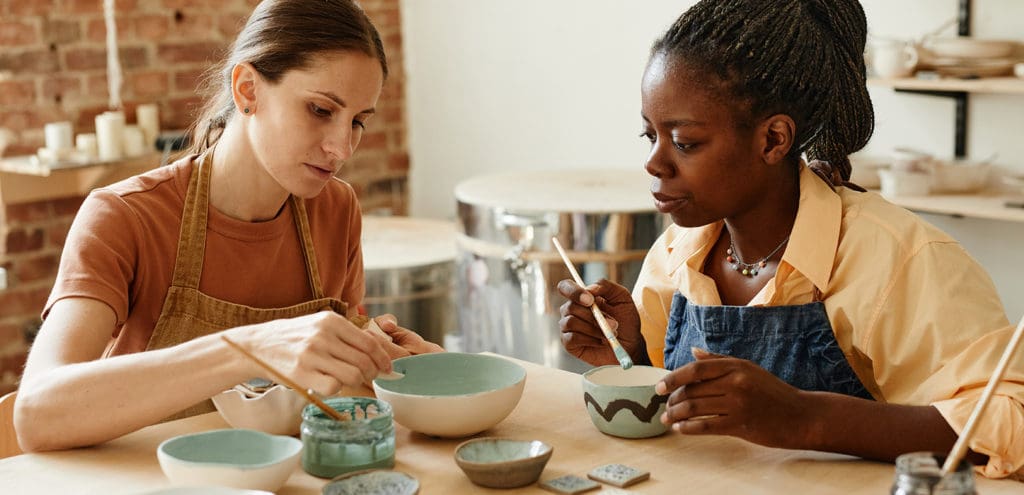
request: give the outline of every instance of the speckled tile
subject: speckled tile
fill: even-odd
[[[626,487],[646,480],[650,478],[650,473],[628,466],[621,464],[606,464],[593,469],[588,475],[590,479],[620,487]]]
[[[598,489],[602,486],[591,480],[570,474],[548,480],[540,483],[540,487],[546,490],[561,494],[570,495],[578,494]]]

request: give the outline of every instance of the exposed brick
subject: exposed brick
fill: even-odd
[[[64,53],[64,64],[67,69],[77,71],[107,69],[107,57],[105,48],[71,48]],[[139,46],[132,47],[119,47],[119,54],[122,70],[143,67],[147,61],[146,48]]]
[[[167,63],[208,63],[218,59],[223,49],[223,44],[209,41],[204,41],[200,42],[170,43],[163,44],[158,47],[157,54],[160,61]]]
[[[244,12],[226,12],[220,14],[217,21],[217,25],[220,32],[224,39],[234,39],[241,30],[249,16],[249,11]]]
[[[169,81],[170,77],[167,71],[149,71],[139,72],[128,75],[126,88],[135,96],[149,96],[166,94],[169,89]]]
[[[205,73],[205,69],[187,69],[174,72],[174,92],[180,92],[195,93],[201,84]]]
[[[8,231],[6,241],[6,249],[5,253],[9,254],[20,253],[37,250],[43,248],[44,230],[40,228],[33,228],[29,229],[19,228],[15,228]]]
[[[13,352],[0,358],[0,375],[6,376],[8,372],[12,373],[16,376],[21,376],[26,362],[27,356],[28,345],[22,342],[15,343]]]
[[[363,135],[359,145],[360,150],[375,149],[384,149],[387,145],[387,137],[385,133],[379,132],[368,132]]]
[[[5,3],[8,9],[7,13],[13,17],[22,16],[28,16],[52,13],[54,9],[55,0],[10,0]]]
[[[34,103],[36,98],[36,86],[35,81],[29,80],[13,80],[0,82],[0,106],[30,105]]]
[[[64,101],[69,98],[73,98],[81,96],[83,87],[81,77],[70,75],[57,75],[43,81],[42,88],[42,95],[44,99],[60,102]]]
[[[123,68],[126,69],[140,68],[146,66],[148,63],[147,49],[142,46],[133,46],[131,47],[121,47],[119,50],[119,54]]]
[[[43,25],[43,38],[46,43],[66,44],[78,41],[82,38],[82,32],[80,24],[77,20],[46,20]]]
[[[189,96],[191,97],[177,98],[167,101],[167,104],[161,108],[167,110],[161,118],[161,126],[167,125],[170,129],[183,129],[188,127],[197,116],[200,107],[202,103],[202,99],[197,96]]]
[[[95,117],[104,112],[109,110],[109,107],[105,104],[102,105],[99,105],[80,108],[77,121],[75,123],[75,128],[79,133],[84,132],[95,132]]]
[[[103,0],[63,0],[64,10],[65,12],[75,14],[103,14]]]
[[[38,110],[5,110],[6,111],[0,112],[0,127],[6,127],[10,129],[25,129],[41,127],[47,122],[52,121],[53,117],[44,115]]]
[[[211,6],[208,0],[163,0],[163,7],[170,9],[182,9],[203,8]]]
[[[13,275],[19,284],[34,282],[45,280],[51,280],[56,276],[59,263],[59,255],[55,253],[49,253],[16,260],[13,266]]]
[[[86,75],[85,94],[92,97],[101,97],[106,98],[108,95],[108,83],[106,73],[101,73]]]
[[[21,325],[6,321],[0,323],[0,347],[4,347],[4,343],[23,341],[24,337]]]
[[[388,160],[388,166],[390,170],[401,170],[405,171],[409,170],[410,161],[408,153],[393,153]]]
[[[61,221],[53,223],[47,226],[46,231],[46,244],[48,247],[63,248],[65,242],[72,222],[70,221]]]
[[[105,43],[106,37],[106,28],[105,19],[101,17],[96,18],[85,21],[85,34],[84,38],[88,41],[99,43]],[[116,18],[115,21],[118,25],[119,36],[121,33],[121,28],[123,24],[123,21],[118,22]]]
[[[218,38],[219,30],[216,26],[216,17],[214,12],[193,11],[187,13],[177,12],[171,25],[169,33],[172,38],[193,40],[213,37]]]
[[[40,42],[40,38],[39,31],[35,23],[19,21],[0,21],[0,46],[23,46],[36,44]]]
[[[169,31],[170,17],[164,14],[151,14],[149,15],[139,15],[133,19],[134,27],[134,35],[137,40],[148,40],[155,41],[160,40],[166,37]]]
[[[76,214],[84,201],[85,196],[76,197],[78,196],[51,200],[47,202],[52,207],[54,218],[72,217]]]
[[[38,315],[42,310],[52,287],[47,287],[26,288],[16,288],[0,291],[0,308],[3,308],[3,314],[8,316],[21,315],[27,316],[34,314]]]
[[[16,226],[22,224],[50,220],[53,216],[53,209],[50,202],[46,201],[38,201],[34,202],[8,205],[6,209],[6,215],[8,226]]]
[[[19,50],[0,50],[0,71],[10,71],[16,74],[37,73],[56,72],[59,68],[57,53],[43,47],[42,49]]]

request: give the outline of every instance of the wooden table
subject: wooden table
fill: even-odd
[[[654,439],[628,440],[605,436],[593,426],[583,405],[580,375],[520,361],[528,372],[524,394],[516,409],[503,422],[480,436],[499,436],[543,440],[554,446],[554,453],[540,479],[544,480],[567,474],[585,475],[592,468],[607,463],[621,463],[651,471],[651,479],[623,490],[608,487],[588,493],[787,494],[888,494],[895,467],[891,464],[866,461],[842,455],[766,448],[730,437],[710,436],[682,436],[670,433]],[[155,450],[159,442],[179,434],[227,427],[218,414],[214,413],[153,426],[96,447],[59,452],[20,455],[0,461],[0,494],[9,495],[53,493],[112,495],[148,492],[169,484],[158,465]],[[514,490],[489,490],[473,485],[453,461],[452,454],[460,440],[442,440],[416,434],[396,424],[396,468],[420,479],[422,494],[482,493],[549,493],[534,485]],[[326,480],[310,476],[299,467],[278,494],[319,494]],[[985,495],[1024,493],[1024,483],[977,478],[978,493]]]

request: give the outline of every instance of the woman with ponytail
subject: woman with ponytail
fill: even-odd
[[[266,372],[222,341],[227,336],[304,387],[332,395],[343,385],[360,384],[391,368],[392,357],[442,350],[402,327],[389,314],[376,317],[385,334],[366,331],[353,323],[364,294],[359,205],[352,187],[333,176],[353,154],[373,115],[388,69],[380,37],[366,15],[352,0],[263,0],[254,10],[223,63],[210,72],[206,107],[193,129],[191,154],[169,165],[91,193],[82,205],[66,241],[57,279],[43,313],[44,322],[31,351],[15,405],[15,426],[22,449],[28,451],[66,448],[103,442],[162,420],[213,411],[209,397]]]
[[[851,154],[866,145],[873,131],[873,109],[865,84],[866,18],[857,0],[703,0],[681,16],[654,45],[642,81],[642,137],[652,144],[645,168],[653,178],[651,188],[657,208],[675,222],[651,248],[632,294],[607,280],[581,290],[571,281],[560,282],[558,290],[570,300],[562,308],[563,342],[569,351],[594,365],[617,363],[587,307],[595,303],[614,320],[620,341],[636,361],[673,369],[657,389],[669,399],[662,421],[681,434],[726,434],[773,447],[830,451],[889,461],[911,451],[949,452],[1013,332],[990,278],[959,244],[913,214],[849,182]],[[1007,373],[972,440],[970,458],[986,476],[1010,476],[1024,465],[1024,360],[1017,360]]]

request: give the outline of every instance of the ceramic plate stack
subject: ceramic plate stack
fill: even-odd
[[[925,57],[925,63],[942,76],[961,78],[999,77],[1011,74],[1013,70],[1014,60],[1010,58],[1015,46],[1015,41],[980,39],[969,37],[957,37],[955,38],[931,38],[923,44],[929,56]]]

